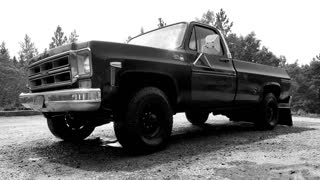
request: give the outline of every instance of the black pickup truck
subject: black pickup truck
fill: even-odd
[[[20,98],[24,106],[41,111],[46,118],[50,130],[56,137],[70,141],[81,140],[90,135],[97,126],[108,123],[112,121],[117,139],[124,148],[131,152],[145,152],[152,151],[165,147],[171,134],[173,121],[173,113],[185,112],[188,121],[195,125],[201,125],[207,120],[209,113],[226,115],[233,121],[245,121],[252,122],[261,129],[272,129],[278,124],[292,125],[290,106],[291,97],[289,93],[290,83],[290,78],[284,69],[277,68],[233,59],[223,36],[216,28],[196,22],[181,22],[147,32],[131,39],[127,44],[109,42],[93,41],[70,44],[46,51],[29,61],[28,73],[30,93],[21,93]]]

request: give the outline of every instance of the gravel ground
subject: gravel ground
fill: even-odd
[[[0,179],[238,179],[320,179],[320,119],[294,117],[294,127],[278,126],[273,131],[257,131],[252,124],[231,122],[223,116],[210,116],[206,124],[201,127],[196,127],[187,122],[183,114],[179,114],[174,117],[174,129],[171,141],[165,150],[148,155],[140,156],[133,156],[127,155],[115,140],[112,124],[98,127],[91,136],[81,143],[69,143],[58,140],[48,130],[45,119],[41,116],[15,117],[0,117]]]

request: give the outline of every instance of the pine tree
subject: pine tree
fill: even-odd
[[[54,32],[54,36],[52,37],[52,41],[49,45],[49,49],[55,48],[63,45],[67,43],[68,41],[67,37],[65,36],[63,30],[62,32],[62,28],[58,25],[56,31]]]
[[[18,63],[19,63],[15,55],[12,60],[13,65],[16,67],[18,67]]]
[[[8,49],[7,50],[6,45],[4,41],[0,44],[0,56],[2,56],[1,60],[4,61],[9,61],[10,57]]]
[[[75,30],[72,32],[71,33],[69,36],[68,43],[73,43],[78,42],[79,35],[75,32],[77,31]]]
[[[212,10],[208,10],[207,12],[202,15],[201,19],[196,18],[196,21],[202,23],[207,24],[211,26],[214,26],[216,21],[216,18],[214,12]]]
[[[226,12],[222,9],[221,8],[219,12],[215,14],[214,11],[210,10],[203,14],[201,19],[196,18],[196,21],[213,26],[220,30],[225,37],[227,37],[227,35],[231,33],[231,29],[233,25],[233,22],[230,22],[228,16],[227,18]]]
[[[23,42],[20,42],[21,51],[20,49],[19,54],[19,63],[21,67],[24,67],[26,65],[26,61],[29,60],[35,56],[38,55],[38,51],[33,42],[32,42],[30,37],[26,34]]]
[[[233,22],[229,22],[229,19],[226,14],[224,10],[222,9],[221,8],[219,13],[216,13],[214,26],[221,31],[224,36],[227,37],[228,34],[231,33],[231,29],[233,25]]]
[[[166,24],[163,20],[162,18],[158,18],[159,22],[158,27],[160,28],[166,26]]]

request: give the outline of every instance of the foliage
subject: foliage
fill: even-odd
[[[61,46],[67,43],[68,41],[67,37],[65,36],[63,30],[62,32],[62,28],[58,25],[56,31],[54,32],[54,36],[52,37],[52,41],[49,45],[49,49],[50,49]]]
[[[78,42],[79,35],[75,32],[77,31],[75,29],[72,33],[71,31],[71,35],[70,33],[68,40],[68,43],[73,43]]]
[[[0,82],[1,86],[0,91],[0,109],[12,109],[12,108],[21,106],[18,97],[21,92],[25,92],[27,91],[26,86],[26,81],[27,83],[26,77],[27,77],[24,71],[15,67],[11,61],[5,56],[1,54],[0,57]]]
[[[233,25],[233,22],[230,22],[228,16],[227,18],[226,12],[222,9],[220,9],[220,11],[218,13],[214,14],[214,11],[210,10],[203,14],[201,19],[196,18],[196,21],[213,26],[220,30],[222,34],[226,37],[231,33],[231,29]]]
[[[224,10],[223,9],[219,9],[221,10],[216,14],[216,18],[215,27],[217,27],[222,33],[226,38],[228,34],[231,33],[231,29],[233,25],[233,22],[229,22],[229,19],[226,14]]]
[[[158,27],[160,28],[166,26],[166,24],[163,20],[162,18],[158,18],[159,22]]]
[[[19,44],[21,49],[19,52],[19,63],[15,56],[11,59],[7,50],[5,51],[2,50],[0,56],[0,82],[1,86],[0,91],[0,109],[14,109],[21,106],[19,99],[19,94],[22,92],[26,92],[29,90],[26,88],[27,80],[27,73],[25,69],[26,61],[31,58],[38,54],[38,52],[33,42],[31,42],[31,38],[26,34],[24,38],[24,41]],[[6,49],[3,45],[1,49]]]
[[[2,61],[6,61],[10,59],[9,52],[7,48],[6,49],[6,45],[4,41],[3,41],[0,46],[0,53],[2,57],[3,55]]]
[[[245,36],[246,37],[241,36],[239,37],[235,34],[229,34],[226,39],[233,58],[238,59],[245,61],[262,64],[278,67],[284,67],[286,60],[285,56],[282,56],[278,57],[271,52],[267,47],[263,46],[261,48],[261,40],[257,39],[255,34],[256,33],[252,32],[251,33]]]
[[[235,34],[230,34],[226,39],[228,43],[229,48],[233,57],[236,59],[238,59],[246,61],[253,62],[255,61],[255,57],[259,51],[259,49],[261,45],[261,41],[256,38],[255,36],[256,36],[254,32],[251,32],[251,33],[244,37],[242,36],[239,37]]]
[[[216,18],[214,12],[215,11],[209,10],[207,12],[203,14],[201,19],[197,18],[196,17],[196,21],[201,23],[211,25],[209,26],[214,26],[215,24]]]
[[[127,40],[124,42],[127,43],[134,37],[128,36]],[[144,33],[144,29],[145,28],[141,27],[140,32],[140,34],[143,34]]]
[[[20,42],[20,46],[21,50],[19,52],[19,66],[21,67],[25,67],[26,65],[27,60],[31,59],[32,58],[37,55],[38,55],[38,51],[33,42],[31,42],[31,38],[26,34],[23,42]]]
[[[15,67],[19,67],[19,63],[15,55],[12,60],[12,62]]]
[[[285,68],[292,79],[291,93],[293,94],[292,109],[297,112],[303,111],[310,113],[315,113],[320,114],[320,73],[319,75],[320,69],[320,61],[315,59],[308,65],[299,66],[297,62],[290,64],[286,64]]]
[[[73,30],[70,34],[68,38],[62,30],[62,29],[60,25],[58,25],[56,31],[55,29],[54,36],[50,39],[52,39],[52,41],[49,45],[49,49],[55,48],[63,45],[68,44],[74,43],[79,41],[79,36],[76,31],[77,30]]]

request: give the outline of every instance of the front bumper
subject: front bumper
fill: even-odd
[[[21,102],[25,107],[43,112],[55,112],[78,111],[94,111],[99,109],[101,104],[101,89],[86,88],[88,89],[75,89],[61,90],[44,92],[36,93],[21,93],[19,97]]]

